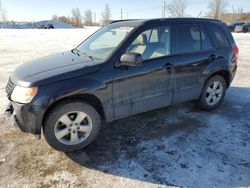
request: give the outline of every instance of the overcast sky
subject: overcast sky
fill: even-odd
[[[164,0],[121,0],[123,1],[115,0],[104,0],[106,1],[98,0],[0,0],[7,11],[8,19],[18,21],[35,21],[51,19],[52,15],[56,14],[60,16],[64,15],[68,17],[71,13],[71,9],[75,7],[79,7],[82,11],[82,12],[88,8],[96,13],[97,21],[99,21],[101,13],[105,5],[105,4],[109,4],[111,8],[112,12],[112,19],[120,19],[121,15],[120,10],[123,9],[123,18],[156,18],[161,17],[162,7]],[[188,4],[188,7],[186,12],[188,16],[197,17],[201,11],[204,16],[207,12],[208,0],[186,0]],[[250,11],[250,0],[228,0],[228,12],[232,12],[232,5],[236,9],[241,8],[245,11]],[[166,4],[170,2],[170,0],[166,0]]]

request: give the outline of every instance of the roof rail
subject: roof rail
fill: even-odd
[[[207,18],[199,18],[188,17],[184,18],[162,18],[146,19],[131,19],[117,20],[111,21],[107,24],[119,23],[117,22],[133,21],[142,21],[144,23],[148,23],[158,21],[173,20],[193,20],[208,21],[216,21],[220,22],[220,20]]]
[[[122,20],[118,20],[110,21],[109,24],[120,22],[127,21],[132,21],[141,20],[139,19],[124,19]]]
[[[146,22],[157,21],[172,20],[199,20],[204,21],[202,20],[207,21],[219,21],[219,22],[222,20],[207,18],[200,18],[190,17],[187,17],[183,18],[162,18],[148,19],[143,20]]]

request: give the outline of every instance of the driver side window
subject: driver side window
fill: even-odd
[[[146,60],[165,56],[170,55],[170,51],[171,37],[170,28],[169,26],[165,26],[163,27],[158,27],[147,30],[138,35],[136,39],[133,41],[127,50],[127,52],[133,52],[138,53],[142,55],[143,60]]]

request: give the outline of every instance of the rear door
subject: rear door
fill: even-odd
[[[203,88],[203,83],[201,79],[202,73],[207,65],[215,61],[216,59],[216,52],[213,46],[209,37],[208,33],[203,25],[199,24],[175,24],[175,38],[174,45],[175,43],[174,51],[175,57],[173,62],[174,68],[174,91],[173,102],[175,103],[182,102],[190,100],[198,99],[200,95]]]
[[[225,24],[224,23],[220,23],[218,24],[212,24],[210,25],[212,26],[208,27],[212,37],[216,50],[216,54],[218,61],[218,63],[221,63],[221,69],[228,70],[234,75],[236,71],[237,67],[238,55],[238,49],[233,38],[232,34],[228,32],[229,31],[225,28]],[[232,79],[233,78],[230,78],[230,82]]]

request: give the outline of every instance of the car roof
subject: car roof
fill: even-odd
[[[116,24],[114,23],[121,25],[138,26],[148,24],[158,23],[161,22],[176,22],[174,23],[183,22],[181,23],[190,22],[212,22],[223,23],[220,20],[204,18],[160,18],[156,19],[135,19],[119,20],[115,20],[110,22],[110,24]]]

